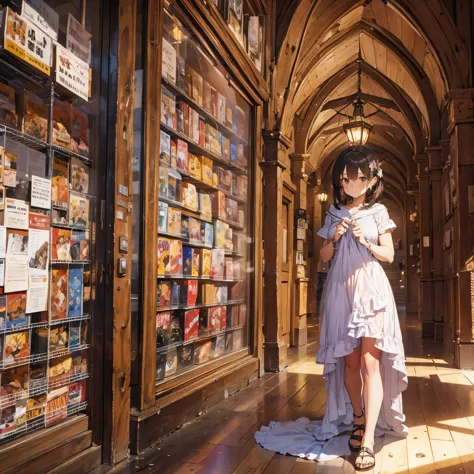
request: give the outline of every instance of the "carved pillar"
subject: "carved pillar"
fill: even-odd
[[[295,295],[294,338],[293,343],[297,347],[307,344],[307,302],[309,278],[307,278],[309,270],[305,268],[305,273],[298,272],[297,265],[295,265]],[[307,210],[307,183],[308,177],[307,170],[310,154],[290,154],[291,166],[291,172],[292,182],[296,185],[295,200],[295,209],[300,209]],[[295,242],[295,252],[304,252],[306,241],[306,230],[300,239],[298,235],[299,230],[297,227]],[[303,259],[306,261],[306,254]]]
[[[431,201],[431,230],[432,240],[430,249],[431,251],[431,260],[433,304],[432,308],[434,324],[434,336],[435,340],[443,340],[443,334],[444,309],[443,260],[442,244],[443,232],[443,202],[442,181],[443,167],[441,146],[433,146],[425,149],[429,157],[429,170]]]
[[[458,276],[455,294],[456,301],[452,309],[455,313],[454,321],[455,327],[455,357],[457,365],[462,369],[474,369],[474,261],[473,257],[474,249],[474,104],[474,89],[450,90],[449,97],[450,101],[448,106],[449,116],[449,124],[448,131],[451,141],[451,160],[452,172],[450,178],[451,190],[454,213],[454,270]]]
[[[420,246],[418,245],[419,237],[419,187],[418,183],[410,183],[407,193],[406,200],[406,235],[407,247],[406,251],[405,280],[406,308],[407,314],[418,314],[420,304],[419,301],[419,276],[417,272]]]
[[[263,131],[264,145],[264,160],[260,165],[263,171],[264,183],[263,195],[264,217],[263,235],[264,243],[264,363],[265,371],[277,372],[283,370],[287,365],[287,347],[282,338],[282,312],[281,291],[282,239],[282,212],[283,190],[283,172],[286,168],[285,159],[289,143],[287,139],[278,131]]]
[[[418,166],[419,197],[420,247],[421,268],[420,279],[420,297],[419,316],[422,322],[422,333],[424,337],[434,337],[433,297],[433,287],[431,267],[431,253],[432,243],[431,220],[431,203],[430,180],[428,170],[429,162],[429,158],[428,154],[415,155],[415,160]]]

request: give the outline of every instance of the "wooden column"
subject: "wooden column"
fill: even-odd
[[[263,229],[264,249],[264,365],[265,371],[276,372],[283,370],[287,365],[287,348],[281,336],[281,323],[282,319],[281,296],[282,235],[283,171],[287,168],[284,164],[286,154],[289,144],[280,132],[276,131],[263,132],[264,144],[264,160],[260,165],[263,171],[264,185],[263,193],[264,219],[265,224]]]
[[[419,198],[420,246],[421,267],[420,282],[420,297],[419,316],[422,322],[422,333],[424,337],[434,337],[433,297],[431,262],[432,235],[431,228],[431,203],[430,180],[428,171],[429,161],[429,157],[426,153],[414,156],[418,166],[419,192]]]
[[[443,236],[443,202],[442,179],[443,170],[442,155],[442,146],[433,146],[425,149],[429,157],[429,171],[430,183],[431,205],[431,233],[432,237],[431,250],[432,289],[433,299],[432,313],[434,322],[434,336],[435,340],[443,340],[443,334],[444,309],[443,266],[442,240]]]
[[[454,222],[455,267],[458,277],[458,282],[456,290],[456,301],[452,309],[455,313],[456,353],[456,362],[460,368],[469,369],[474,368],[474,261],[473,257],[474,245],[474,153],[474,89],[449,91],[449,126],[448,130],[451,140],[451,159],[454,172],[452,183],[455,188],[451,190],[453,201],[455,224]]]
[[[419,237],[419,205],[418,207],[419,196],[418,183],[415,190],[414,186],[415,182],[411,184],[407,193],[405,210],[406,214],[406,239],[407,245],[406,254],[405,277],[406,311],[410,314],[418,314],[419,302],[419,277],[417,274],[417,263],[419,255],[419,250],[416,241]],[[413,222],[410,218],[412,214],[416,216]]]
[[[298,277],[297,267],[295,263],[294,271],[295,279],[295,299],[294,330],[294,337],[293,342],[296,347],[302,346],[307,344],[307,307],[309,278],[307,278],[309,269],[305,268],[305,275]],[[295,198],[295,209],[302,209],[307,210],[307,183],[308,177],[307,170],[310,154],[290,154],[291,166],[291,173],[292,181],[296,187]],[[303,250],[306,242],[306,231],[304,239],[298,239],[297,233],[298,229],[295,230],[295,252],[300,249]]]

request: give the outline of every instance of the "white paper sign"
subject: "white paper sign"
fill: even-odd
[[[39,312],[47,310],[49,281],[47,272],[43,275],[37,274],[39,275],[34,274],[30,275],[29,288],[27,295],[27,300],[26,313],[30,313]]]
[[[52,39],[35,24],[30,21],[27,22],[26,53],[26,61],[49,76],[51,72],[52,56]]]
[[[6,252],[6,242],[7,230],[5,227],[1,226],[0,227],[0,258],[5,258]]]
[[[429,248],[430,246],[430,237],[428,236],[423,236],[423,247],[425,248]]]
[[[67,33],[66,41],[67,49],[70,51],[78,58],[86,64],[90,64],[91,44],[91,34],[79,23],[70,12],[68,16]]]
[[[8,255],[6,260],[5,279],[5,283],[4,287],[5,293],[24,291],[28,289],[28,255],[18,254]]]
[[[177,67],[176,64],[176,51],[172,45],[163,38],[162,53],[162,76],[172,82],[176,84],[176,71]]]
[[[48,267],[50,249],[49,248],[49,239],[50,233],[46,230],[33,229],[29,228],[28,253],[28,262],[30,274],[43,272],[44,274],[47,273]]]
[[[2,259],[0,261],[0,286],[4,286],[5,267],[5,261],[6,260]]]
[[[26,202],[19,200],[9,198],[5,198],[5,210],[4,223],[5,227],[15,229],[19,229],[28,230],[28,218],[29,206]]]
[[[51,205],[51,180],[32,175],[31,202],[31,206],[46,209],[50,209]]]
[[[35,24],[39,27],[48,35],[55,40],[58,40],[59,18],[59,14],[42,0],[24,0],[22,3],[22,16]]]
[[[88,101],[89,91],[89,66],[80,60],[70,52],[57,43],[56,44],[56,81],[61,85],[86,101]]]

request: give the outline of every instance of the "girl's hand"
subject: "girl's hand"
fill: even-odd
[[[349,226],[347,222],[343,220],[336,227],[335,233],[333,238],[333,242],[336,243],[347,231],[349,227]]]
[[[363,230],[360,226],[355,220],[352,224],[352,232],[357,241],[362,245],[366,247],[367,247],[367,242],[364,236]]]

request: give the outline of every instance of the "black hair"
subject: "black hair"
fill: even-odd
[[[379,177],[380,166],[377,158],[374,152],[367,147],[363,146],[351,146],[340,153],[333,167],[332,174],[333,196],[334,206],[339,210],[341,205],[345,205],[349,204],[353,201],[352,197],[345,195],[341,182],[344,171],[345,170],[349,179],[357,179],[359,170],[369,181],[376,177],[376,184],[367,190],[364,204],[368,209],[372,206],[381,198],[383,191],[383,186],[381,172]]]

